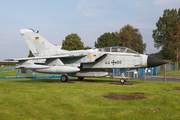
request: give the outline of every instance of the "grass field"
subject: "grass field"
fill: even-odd
[[[148,119],[152,120],[156,119],[164,120],[168,120],[172,119],[175,120],[180,118],[180,90],[173,90],[176,88],[180,88],[180,83],[170,82],[155,82],[136,80],[130,80],[128,81],[137,83],[133,85],[114,85],[108,83],[120,81],[116,79],[86,78],[85,80],[93,80],[90,82],[64,83],[58,83],[59,79],[28,79],[0,80],[0,120],[22,120],[26,119],[37,120],[61,120],[59,119],[68,120],[75,120],[73,119],[83,120],[87,119],[92,120],[108,119],[115,120],[119,119],[124,120],[126,119],[133,120],[141,119],[140,120]],[[123,93],[143,93],[147,95],[147,99],[139,100],[126,101],[122,100],[117,100],[107,99],[102,96],[115,93],[120,94]],[[75,80],[77,78],[68,78],[71,80]]]
[[[173,70],[171,71],[166,71],[166,76],[180,76],[180,70]],[[159,75],[164,75],[164,71],[163,71],[159,73],[157,74]]]

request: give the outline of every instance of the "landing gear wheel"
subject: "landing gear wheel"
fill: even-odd
[[[83,80],[85,78],[83,77],[78,77],[78,80]]]
[[[61,78],[62,83],[63,82],[67,82],[68,80],[68,76],[66,75],[62,75]]]
[[[126,80],[122,78],[123,79],[120,79],[121,84],[125,84],[124,83]]]

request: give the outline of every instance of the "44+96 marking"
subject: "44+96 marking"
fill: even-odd
[[[108,61],[105,61],[105,64],[114,64],[112,65],[117,64],[122,64],[121,60],[116,60],[118,61],[113,60],[112,62]]]

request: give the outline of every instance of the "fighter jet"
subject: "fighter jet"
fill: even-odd
[[[56,46],[47,41],[46,39],[39,35],[38,31],[35,31],[31,29],[21,29],[20,31],[27,43],[30,49],[35,56],[35,57],[15,59],[12,60],[17,61],[18,61],[18,63],[15,68],[18,69],[30,69],[36,72],[43,73],[64,74],[60,77],[62,82],[67,82],[68,80],[68,75],[75,77],[78,77],[79,80],[83,80],[85,76],[86,77],[103,77],[108,75],[109,73],[105,70],[108,68],[145,68],[157,66],[161,65],[166,63],[166,62],[162,60],[155,57],[149,56],[144,54],[140,54],[137,52],[130,49],[131,48],[117,46],[113,47],[100,48],[85,50],[78,50],[70,51],[61,49],[61,46]],[[36,63],[40,60],[44,60],[43,64],[38,64]],[[125,79],[120,79],[120,82],[123,83],[125,82]]]

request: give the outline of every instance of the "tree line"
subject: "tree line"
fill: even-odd
[[[125,25],[121,30],[120,28],[119,32],[114,32],[110,33],[110,32],[105,33],[99,37],[98,37],[96,42],[95,40],[94,46],[97,48],[109,47],[116,46],[121,46],[128,47],[140,53],[144,53],[146,49],[146,45],[147,44],[143,43],[141,32],[140,34],[139,29],[135,28],[128,24],[129,25]],[[65,37],[65,40],[63,40],[62,45],[62,49],[73,50],[91,49],[91,47],[87,46],[88,47],[84,47],[83,43],[78,35],[73,33]]]

